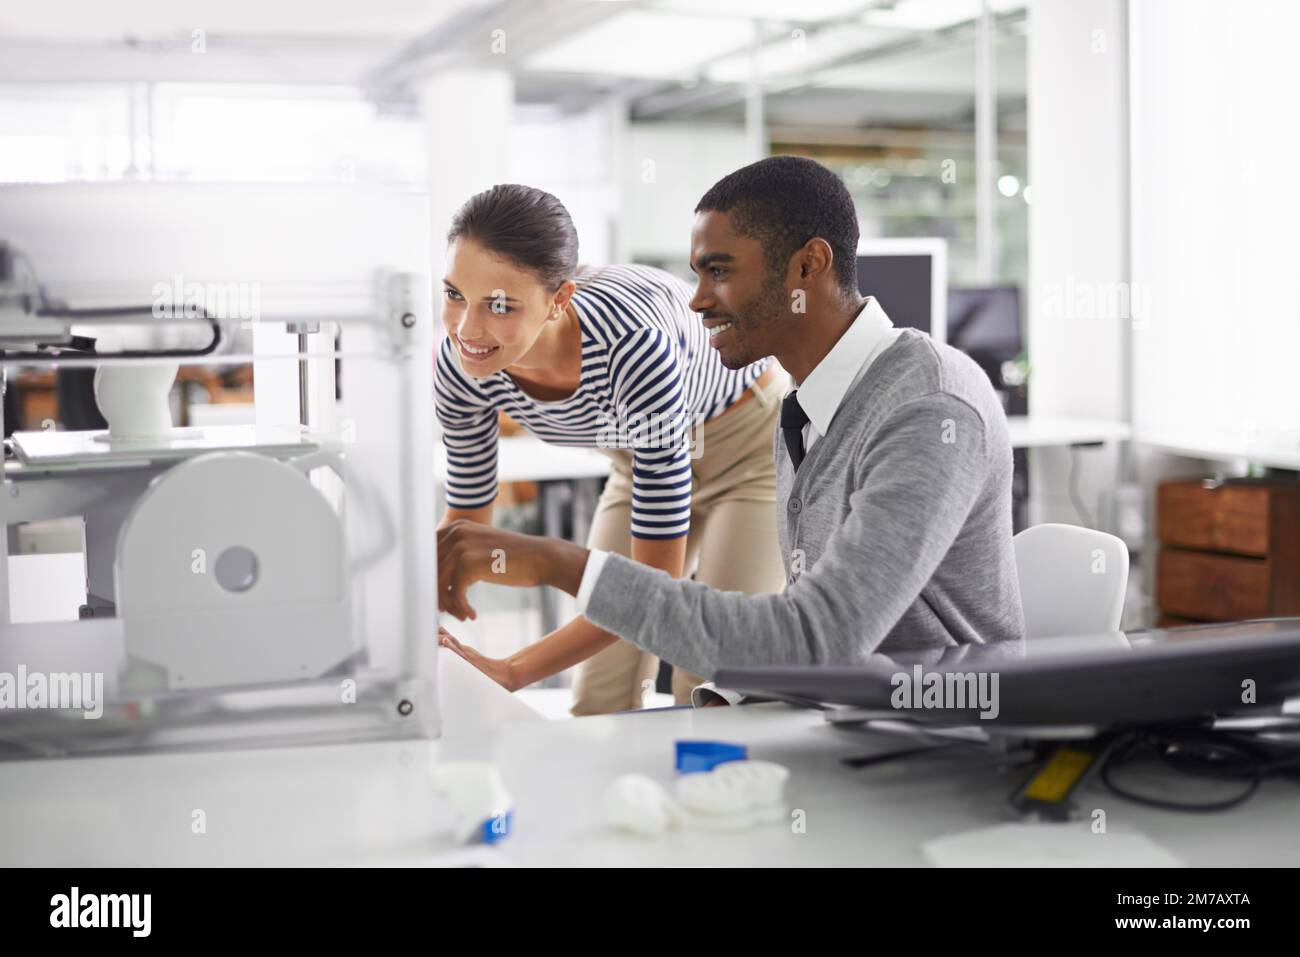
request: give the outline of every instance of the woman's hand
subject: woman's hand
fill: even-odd
[[[440,645],[454,652],[497,683],[512,693],[518,689],[514,680],[511,666],[508,659],[494,659],[483,655],[476,650],[463,644],[441,626],[438,633]]]

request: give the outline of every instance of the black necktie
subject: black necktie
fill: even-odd
[[[793,468],[797,471],[804,457],[805,452],[802,428],[809,422],[809,417],[797,401],[797,390],[790,393],[782,402],[780,425]]]

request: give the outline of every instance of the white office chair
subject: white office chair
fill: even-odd
[[[1129,572],[1129,554],[1124,541],[1107,533],[1077,526],[1047,523],[1031,527],[1017,534],[1013,540],[1027,639],[1119,631]]]

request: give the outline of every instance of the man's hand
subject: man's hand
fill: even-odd
[[[437,539],[438,561],[438,607],[460,620],[476,618],[476,613],[467,600],[466,591],[474,582],[484,580],[499,584],[520,587],[551,585],[576,596],[588,556],[587,549],[565,541],[503,531],[474,522],[456,521],[439,530]]]

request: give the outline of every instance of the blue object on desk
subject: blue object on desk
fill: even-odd
[[[509,836],[513,829],[513,810],[504,813],[495,815],[483,822],[479,836],[481,843],[491,845],[496,843]]]
[[[675,769],[682,773],[689,773],[710,771],[720,763],[747,760],[747,748],[743,745],[739,745],[713,741],[684,741],[680,740],[675,743],[676,749]]]

